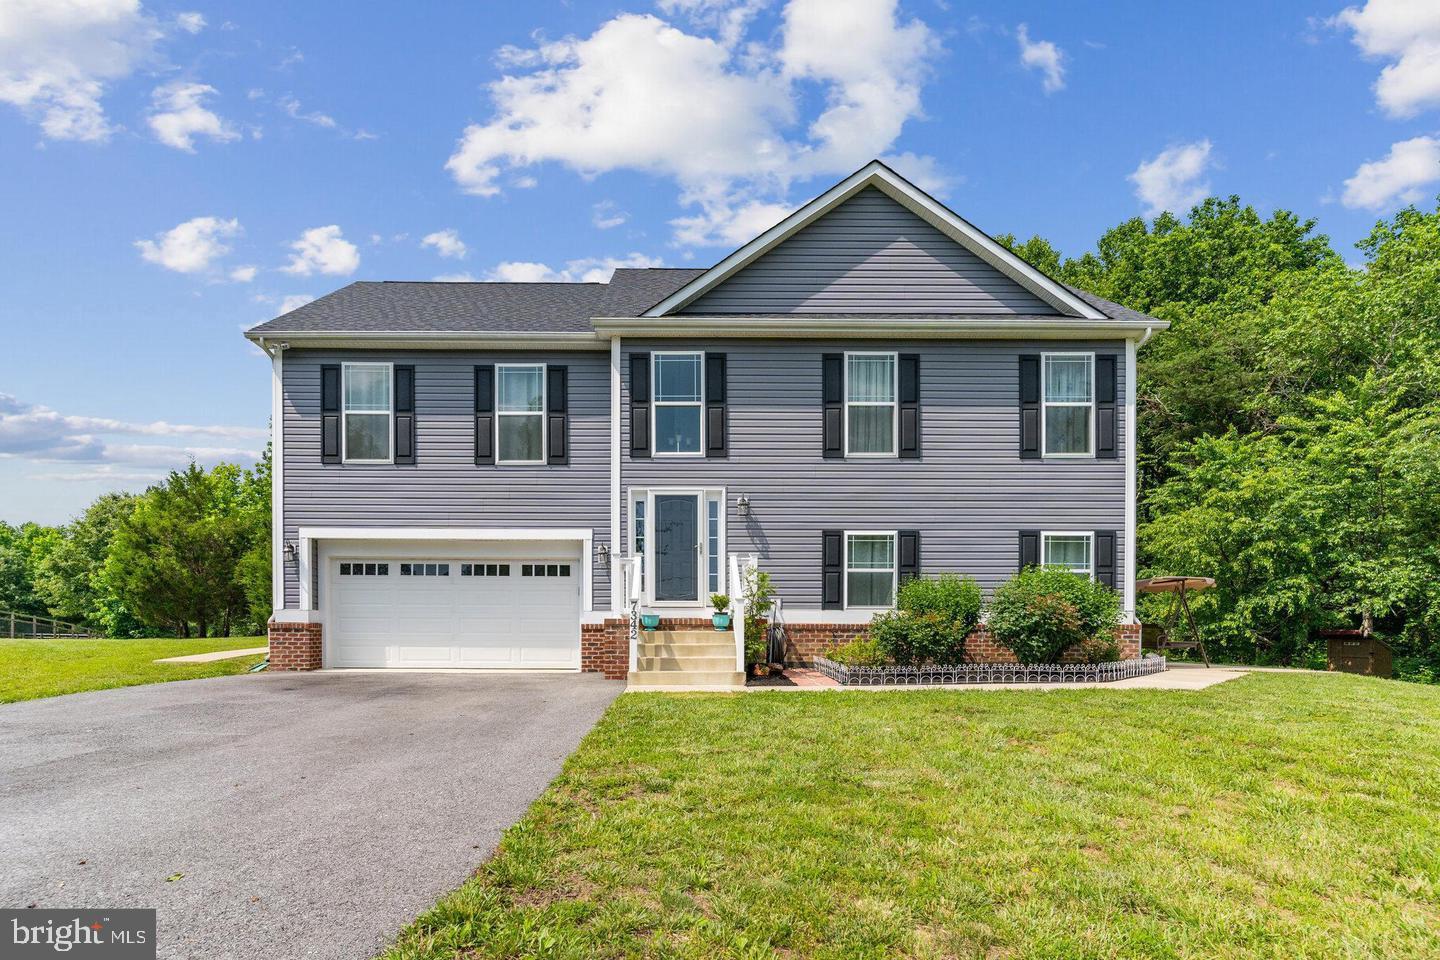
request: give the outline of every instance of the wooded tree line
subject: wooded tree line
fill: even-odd
[[[16,528],[0,522],[0,608],[81,622],[112,637],[169,635],[198,636],[263,633],[270,611],[270,464],[268,452],[251,470],[224,463],[207,471],[193,464],[140,494],[111,493],[101,496],[70,524],[54,528],[27,523]]]
[[[1066,260],[1043,238],[1006,242],[1032,264],[1065,281],[1173,324],[1144,348],[1139,356],[1140,575],[1193,574],[1215,577],[1218,588],[1200,596],[1197,611],[1208,647],[1222,658],[1247,662],[1323,665],[1322,628],[1371,625],[1394,646],[1398,675],[1433,682],[1440,680],[1440,212],[1404,211],[1376,225],[1349,264],[1309,222],[1281,210],[1265,218],[1235,197],[1203,201],[1185,221],[1167,214],[1148,224],[1135,218],[1103,234],[1094,252]],[[1152,620],[1160,611],[1141,606]]]
[[[1052,276],[1173,324],[1139,353],[1140,574],[1213,575],[1219,588],[1200,596],[1197,610],[1208,645],[1220,658],[1266,663],[1322,664],[1318,629],[1371,624],[1395,646],[1398,672],[1415,679],[1440,681],[1440,212],[1404,211],[1376,225],[1348,262],[1309,221],[1283,210],[1266,217],[1234,197],[1206,199],[1185,218],[1132,219],[1104,233],[1093,252],[1067,259],[1043,238],[1000,240]],[[260,630],[269,609],[269,456],[253,469],[190,467],[140,495],[106,495],[64,528],[0,526],[0,606],[90,621],[111,634]]]

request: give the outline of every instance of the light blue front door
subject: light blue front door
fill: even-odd
[[[699,601],[699,498],[695,495],[664,495],[655,495],[655,554],[657,571],[655,601]]]

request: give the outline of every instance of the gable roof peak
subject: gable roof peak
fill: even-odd
[[[659,318],[678,311],[866,188],[874,187],[927,222],[1066,316],[1093,320],[1105,318],[1103,313],[1069,288],[1041,272],[884,163],[877,157],[819,195],[648,310],[643,316]]]

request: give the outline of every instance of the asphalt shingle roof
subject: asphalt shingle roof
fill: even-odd
[[[356,282],[251,329],[249,334],[266,336],[309,332],[436,333],[590,333],[592,317],[636,317],[705,272],[706,268],[623,268],[615,270],[609,283],[410,282],[406,281]],[[1112,319],[1143,322],[1152,318],[1071,286],[1069,290]],[[842,315],[826,315],[831,319],[842,319]]]

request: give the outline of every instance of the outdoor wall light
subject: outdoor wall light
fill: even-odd
[[[737,500],[737,509],[740,516],[747,517],[750,515],[750,502],[747,496],[742,493]]]
[[[596,548],[596,553],[598,560],[602,567],[608,568],[610,564],[610,549],[608,545],[601,543]]]
[[[297,559],[297,553],[296,548],[293,542],[286,541],[283,548],[284,560],[288,563],[295,563]]]

